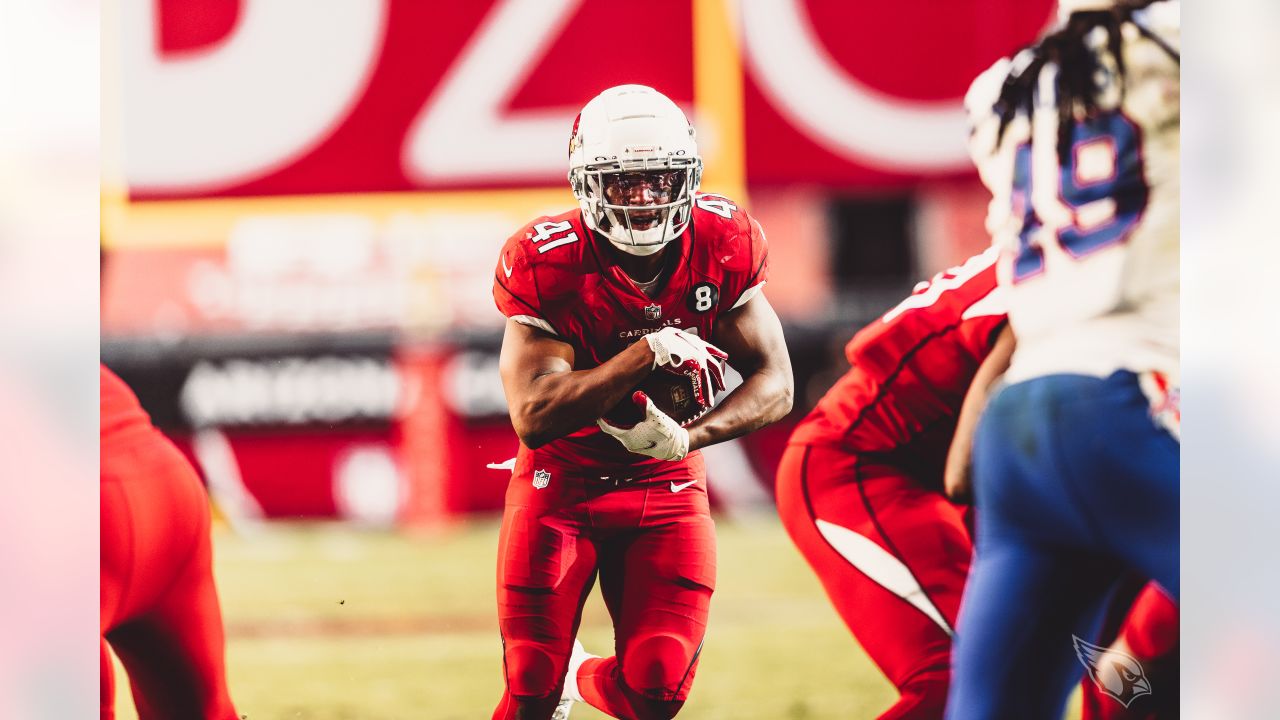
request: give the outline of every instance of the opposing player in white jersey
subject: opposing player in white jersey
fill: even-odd
[[[997,277],[1008,293],[1010,323],[1018,344],[1003,389],[993,397],[979,425],[974,450],[974,489],[978,511],[975,559],[962,604],[953,658],[954,675],[948,701],[947,718],[1061,718],[1065,700],[1084,669],[1077,659],[1078,640],[1093,641],[1109,591],[1124,570],[1136,570],[1178,598],[1178,491],[1177,388],[1179,364],[1179,29],[1177,0],[1061,0],[1060,26],[1010,60],[1002,60],[975,81],[966,100],[973,124],[971,150],[984,181],[993,193],[987,226],[1002,254]],[[1116,699],[1144,691],[1141,678],[1127,678]]]

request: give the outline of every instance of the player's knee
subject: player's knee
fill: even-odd
[[[509,643],[506,649],[505,660],[508,689],[511,695],[521,700],[551,697],[556,691],[563,677],[562,663],[558,663],[553,655],[541,646],[530,643]]]
[[[638,720],[670,720],[676,716],[685,702],[682,700],[649,700],[648,704],[642,709],[638,710],[636,716]]]
[[[680,695],[692,678],[692,667],[698,647],[691,640],[667,634],[658,634],[636,640],[631,644],[622,660],[622,674],[631,688],[648,698],[659,701],[671,701]],[[672,712],[680,708],[677,704]]]
[[[891,716],[887,714],[881,717],[899,717],[904,719],[941,717],[946,705],[950,676],[950,671],[932,671],[916,674],[899,686],[900,700],[894,707],[902,713]]]
[[[514,713],[513,717],[519,720],[530,719],[551,718],[560,699],[559,694],[553,696],[539,697],[521,697],[513,696],[514,706]]]

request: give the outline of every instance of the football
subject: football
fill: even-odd
[[[685,425],[703,414],[711,406],[700,404],[696,398],[693,376],[672,373],[661,369],[652,372],[638,385],[632,391],[642,391],[654,402],[655,406],[674,419],[681,425]],[[603,419],[613,425],[624,426],[634,425],[644,419],[643,411],[632,399],[632,393],[628,393],[624,400],[604,415]]]

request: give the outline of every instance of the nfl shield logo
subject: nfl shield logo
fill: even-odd
[[[661,306],[655,303],[644,307],[645,318],[649,320],[657,320],[661,318],[662,314],[662,310]]]
[[[690,401],[691,397],[688,391],[684,386],[676,385],[671,388],[671,397],[673,409],[677,411],[683,411]]]
[[[540,469],[534,472],[532,484],[536,489],[542,489],[548,486],[551,478],[550,472]]]

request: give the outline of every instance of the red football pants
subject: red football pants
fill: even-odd
[[[777,476],[777,504],[781,519],[793,541],[818,575],[830,599],[851,632],[900,693],[900,700],[879,718],[942,718],[950,675],[951,637],[973,548],[962,509],[902,470],[831,446],[789,445],[782,456]]]
[[[225,678],[223,628],[212,574],[209,507],[205,489],[184,456],[157,431],[149,428],[121,437],[107,439],[101,453],[101,717],[113,718],[114,692],[112,668],[106,646],[109,642],[127,671],[140,720],[171,720],[177,718],[233,720],[237,717],[229,697]]]
[[[598,573],[602,595],[614,623],[615,655],[585,662],[578,672],[577,685],[587,703],[616,718],[673,718],[688,697],[703,639],[715,575],[715,538],[705,487],[705,475],[700,458],[633,480],[584,475],[584,470],[545,466],[550,475],[544,488],[534,487],[532,473],[514,474],[509,487],[499,544],[497,596],[504,655],[505,694],[492,716],[497,720],[549,718],[560,697],[583,606]]]

